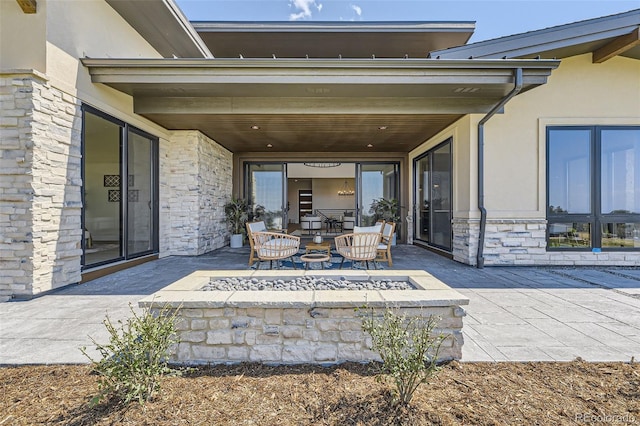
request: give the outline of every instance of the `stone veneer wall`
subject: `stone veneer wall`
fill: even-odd
[[[267,308],[257,307],[245,308],[222,307],[199,309],[195,308],[181,309],[177,325],[180,342],[172,360],[185,364],[255,362],[282,364],[315,363],[328,364],[350,361],[357,362],[379,360],[379,356],[371,350],[371,337],[362,331],[362,319],[354,308],[328,307],[302,308]],[[442,318],[435,333],[441,332],[450,337],[443,343],[439,358],[443,360],[460,359],[463,339],[461,331],[465,310],[459,306],[399,308],[398,313],[410,316],[421,316],[427,318],[433,314]],[[382,315],[382,310],[377,307],[375,315]]]
[[[585,265],[604,266],[608,265],[617,266],[640,266],[640,252],[602,252],[598,253],[569,251],[547,251],[546,236],[547,221],[543,219],[488,219],[486,227],[484,257],[486,266],[497,265],[559,265],[576,266]],[[453,250],[454,260],[476,266],[476,257],[478,244],[479,224],[478,219],[470,220],[454,219],[453,226],[454,239]]]
[[[379,359],[371,349],[371,339],[362,329],[362,315],[371,315],[371,311],[357,309],[367,305],[376,317],[382,317],[384,309],[390,308],[406,316],[427,318],[432,315],[439,317],[436,332],[449,336],[441,346],[440,359],[460,359],[464,340],[462,334],[463,318],[466,314],[463,306],[469,304],[469,299],[423,270],[368,270],[318,271],[291,270],[287,271],[246,271],[200,270],[190,274],[139,301],[139,306],[157,313],[176,310],[179,343],[172,354],[172,361],[190,364],[241,362],[245,361],[271,363],[337,363],[347,361],[367,361]],[[232,277],[245,279],[292,280],[297,278],[318,276],[333,278],[344,276],[353,281],[384,280],[388,279],[411,282],[416,290],[386,290],[232,291],[202,291],[213,280]]]
[[[453,250],[452,252],[454,260],[465,264],[474,265],[476,264],[476,259],[478,243],[479,227],[479,220],[459,219],[454,218],[452,222],[453,242]]]
[[[223,246],[228,242],[228,231],[225,220],[224,205],[230,198],[232,193],[232,153],[198,131],[180,131],[173,134],[170,141],[162,141],[160,148],[160,182],[161,204],[160,210],[161,232],[161,253],[173,255],[198,255]]]
[[[36,73],[0,74],[0,138],[2,142],[0,154],[0,271],[0,301],[13,297],[24,297],[80,281],[81,242],[81,109],[77,99],[51,86],[46,78]]]

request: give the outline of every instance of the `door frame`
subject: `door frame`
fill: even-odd
[[[81,177],[82,181],[81,194],[81,227],[82,231],[81,246],[82,250],[81,259],[81,271],[118,262],[125,261],[159,253],[159,138],[148,133],[87,104],[81,104],[82,118],[81,145]],[[128,175],[128,136],[130,131],[151,141],[151,174],[150,178],[152,183],[151,193],[152,199],[151,204],[152,210],[151,214],[150,241],[151,249],[129,255],[128,250],[128,233],[127,220],[128,198],[121,195],[118,221],[120,230],[118,238],[121,255],[104,261],[86,264],[86,240],[83,233],[86,228],[86,201],[85,197],[86,171],[86,123],[85,118],[88,113],[119,126],[119,162],[120,188],[121,194],[128,194],[128,179],[122,179]]]
[[[435,249],[449,254],[453,252],[453,227],[451,221],[453,219],[454,203],[453,189],[454,187],[454,174],[453,165],[454,151],[453,136],[448,138],[417,156],[413,160],[413,183],[412,187],[413,210],[413,241],[418,245],[425,245],[426,247]],[[420,213],[420,204],[421,200],[418,199],[418,188],[419,178],[417,164],[419,161],[432,154],[437,150],[446,145],[448,143],[450,147],[449,170],[449,180],[450,184],[449,193],[449,214],[450,218],[449,225],[451,247],[445,247],[419,238],[418,225],[418,216]],[[430,222],[432,224],[433,209],[429,208]],[[429,190],[432,190],[431,180],[433,174],[429,174]],[[430,240],[434,230],[430,224],[429,228]],[[431,155],[430,160],[430,170],[432,170],[433,158]]]

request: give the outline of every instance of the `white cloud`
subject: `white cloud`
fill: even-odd
[[[289,17],[290,20],[298,20],[312,17],[312,6],[319,12],[323,9],[323,4],[315,2],[317,0],[290,0],[289,6],[296,9],[297,13],[291,13]]]
[[[360,6],[356,5],[351,5],[351,7],[359,17],[362,15],[362,8]]]

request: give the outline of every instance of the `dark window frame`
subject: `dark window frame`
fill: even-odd
[[[419,201],[416,192],[419,178],[417,170],[417,163],[430,155],[430,169],[433,170],[433,153],[445,145],[449,144],[449,149],[450,155],[449,162],[450,184],[449,197],[450,201],[449,212],[451,220],[453,220],[454,204],[454,140],[452,135],[433,147],[425,151],[413,159],[413,192],[412,196],[414,209],[413,216],[413,223],[414,241],[419,245],[423,245],[440,250],[447,253],[452,253],[454,244],[453,226],[451,224],[450,234],[451,247],[447,247],[433,243],[432,241],[427,241],[417,237],[418,233],[416,232],[417,216],[420,212],[418,207]],[[430,228],[429,233],[433,232]]]
[[[635,247],[602,247],[602,223],[640,223],[640,214],[605,214],[601,212],[602,202],[602,160],[601,156],[602,142],[602,131],[611,130],[640,130],[640,126],[604,125],[595,125],[589,126],[585,125],[547,126],[545,136],[546,160],[546,203],[545,207],[547,223],[546,237],[547,245],[547,251],[575,251],[579,252],[622,251],[627,252],[640,250]],[[563,214],[551,213],[549,209],[550,179],[550,133],[555,130],[590,130],[590,165],[591,211],[587,214],[575,214],[569,213]],[[551,223],[589,223],[591,228],[591,237],[589,247],[550,247],[550,228]]]
[[[81,104],[82,118],[81,145],[81,176],[82,182],[81,199],[82,203],[81,220],[82,237],[81,242],[82,251],[81,260],[81,271],[122,261],[126,261],[145,256],[159,253],[159,142],[159,138],[143,130],[87,104]],[[86,242],[84,237],[85,221],[85,207],[86,203],[85,196],[85,151],[86,147],[85,130],[85,116],[87,112],[119,126],[120,146],[120,176],[127,176],[128,160],[128,137],[129,131],[152,141],[152,158],[151,170],[153,206],[151,219],[152,223],[152,249],[130,255],[127,252],[127,208],[128,204],[127,197],[124,197],[120,207],[119,223],[121,230],[119,237],[119,243],[122,248],[124,255],[104,261],[86,264],[85,258]],[[122,185],[120,189],[125,195],[129,189],[127,179],[121,179]]]

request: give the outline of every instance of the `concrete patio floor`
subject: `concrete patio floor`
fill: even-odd
[[[464,323],[463,361],[569,361],[579,357],[589,361],[628,361],[633,357],[640,361],[640,268],[596,267],[488,267],[481,270],[452,261],[415,246],[399,245],[393,249],[394,269],[423,269],[470,298]],[[113,321],[129,316],[129,302],[137,308],[137,301],[194,271],[204,269],[247,269],[248,248],[232,249],[226,247],[204,255],[191,257],[175,256],[157,260],[79,285],[73,285],[31,300],[0,303],[0,364],[81,363],[88,362],[78,349],[83,346],[91,347],[90,336],[105,344],[108,338],[102,322],[107,313]]]

